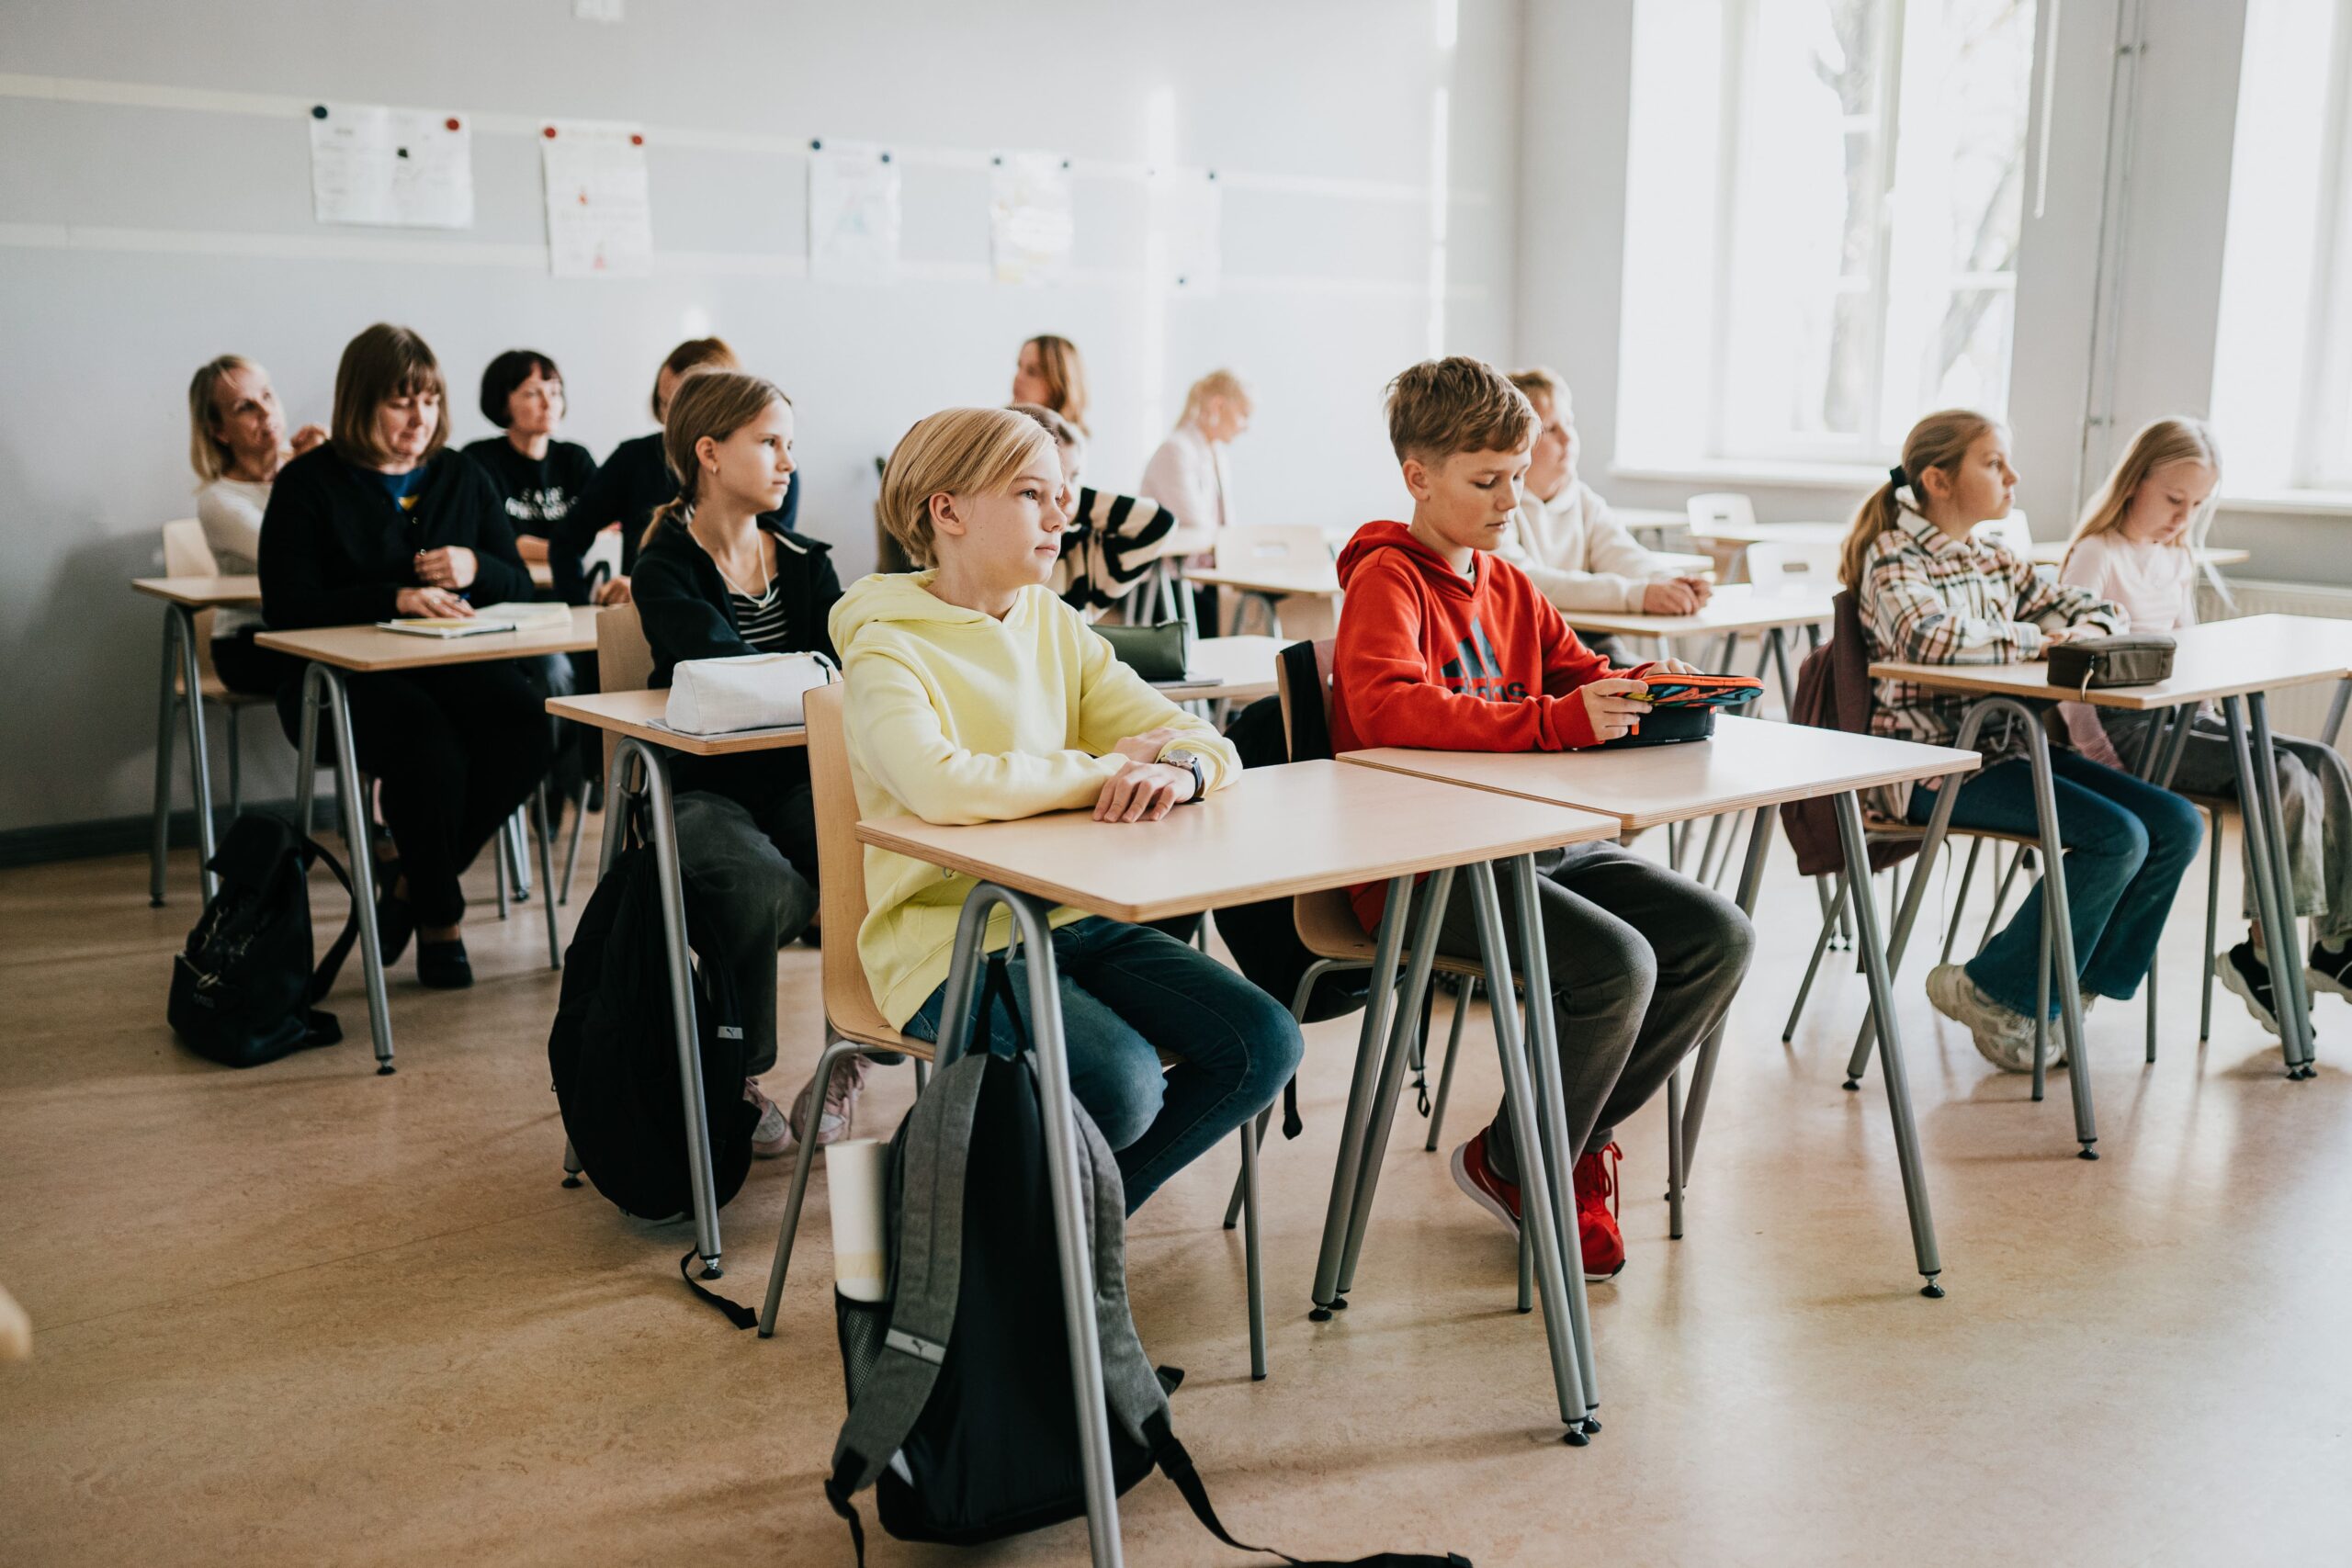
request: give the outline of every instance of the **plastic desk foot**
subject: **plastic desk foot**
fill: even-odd
[[[1948,1293],[1935,1276],[1928,1276],[1919,1293],[1924,1297],[1931,1299],[1943,1299]]]

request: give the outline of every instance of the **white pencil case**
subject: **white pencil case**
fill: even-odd
[[[707,735],[801,725],[804,721],[804,694],[810,689],[831,683],[840,677],[832,661],[818,652],[759,654],[680,662],[674,667],[665,715],[666,726],[684,734]]]

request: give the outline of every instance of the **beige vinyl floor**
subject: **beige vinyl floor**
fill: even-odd
[[[1302,1139],[1270,1143],[1265,1168],[1272,1378],[1248,1381],[1239,1238],[1217,1225],[1234,1162],[1222,1151],[1180,1177],[1131,1225],[1132,1295],[1148,1351],[1190,1371],[1175,1417],[1234,1530],[1308,1555],[1450,1548],[1483,1564],[2271,1564],[2352,1562],[2352,1081],[2343,1066],[2352,1012],[2322,995],[2319,1077],[2289,1084],[2267,1038],[2225,991],[2200,1049],[2194,981],[2203,916],[2200,863],[2169,928],[2160,1063],[2143,1066],[2138,1008],[2109,1003],[2091,1021],[2103,1160],[2077,1161],[2062,1077],[2041,1106],[1927,1009],[1917,956],[1899,986],[1949,1298],[1918,1296],[1881,1083],[1839,1090],[1863,987],[1850,971],[1828,976],[1789,1048],[1778,1037],[1817,918],[1782,849],[1767,880],[1758,961],[1736,1010],[1681,1242],[1667,1240],[1662,1120],[1655,1106],[1624,1130],[1628,1270],[1592,1292],[1607,1430],[1583,1450],[1560,1444],[1538,1320],[1515,1314],[1510,1236],[1454,1190],[1407,1097],[1351,1311],[1317,1325],[1305,1313],[1353,1043],[1352,1021],[1310,1030]],[[775,1340],[732,1331],[677,1280],[688,1227],[640,1224],[559,1180],[562,1139],[543,1053],[556,991],[536,905],[470,927],[478,986],[454,996],[392,980],[400,1073],[373,1077],[356,964],[334,998],[352,1042],[242,1074],[193,1060],[162,1023],[169,957],[195,916],[192,856],[179,855],[169,908],[148,908],[143,859],[95,860],[0,874],[0,1271],[37,1325],[33,1360],[0,1368],[0,1561],[8,1564],[847,1563],[849,1544],[819,1492],[842,1407],[820,1173]],[[1198,1530],[1171,1486],[1155,1477],[1124,1501],[1128,1561],[1149,1565],[1242,1562]],[[724,1213],[729,1294],[758,1301],[789,1170],[763,1163]],[[819,1047],[817,953],[783,954],[784,1057],[768,1088],[788,1096]],[[1491,1111],[1499,1076],[1483,1019],[1472,1020],[1447,1144]],[[1000,1564],[1084,1562],[1081,1524],[956,1559]],[[887,1134],[912,1095],[907,1068],[876,1073],[859,1126]],[[876,1540],[876,1564],[945,1562],[948,1552]]]

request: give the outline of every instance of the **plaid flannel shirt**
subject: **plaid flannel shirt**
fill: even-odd
[[[2064,585],[1998,545],[1952,539],[1918,513],[1905,507],[1896,525],[1875,538],[1864,562],[1860,610],[1877,658],[1917,663],[1995,664],[2038,660],[2048,645],[2048,631],[2084,625],[2112,635],[2129,629],[2123,611],[2084,588]],[[1951,745],[1974,698],[1900,681],[1876,680],[1872,733],[1928,744]],[[1990,762],[2025,752],[2025,742],[2004,723],[1981,731],[1975,748]],[[1872,805],[1894,817],[1908,809],[1909,785],[1876,792]]]

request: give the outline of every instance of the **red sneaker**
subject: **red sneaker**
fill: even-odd
[[[1577,1208],[1581,1256],[1588,1282],[1602,1282],[1614,1277],[1624,1268],[1626,1254],[1615,1211],[1617,1184],[1612,1168],[1623,1153],[1614,1141],[1600,1149],[1588,1152],[1574,1168],[1572,1183]]]
[[[1521,1193],[1518,1186],[1497,1176],[1487,1159],[1487,1133],[1483,1130],[1452,1153],[1451,1166],[1455,1183],[1479,1204],[1517,1234],[1520,1226]]]

